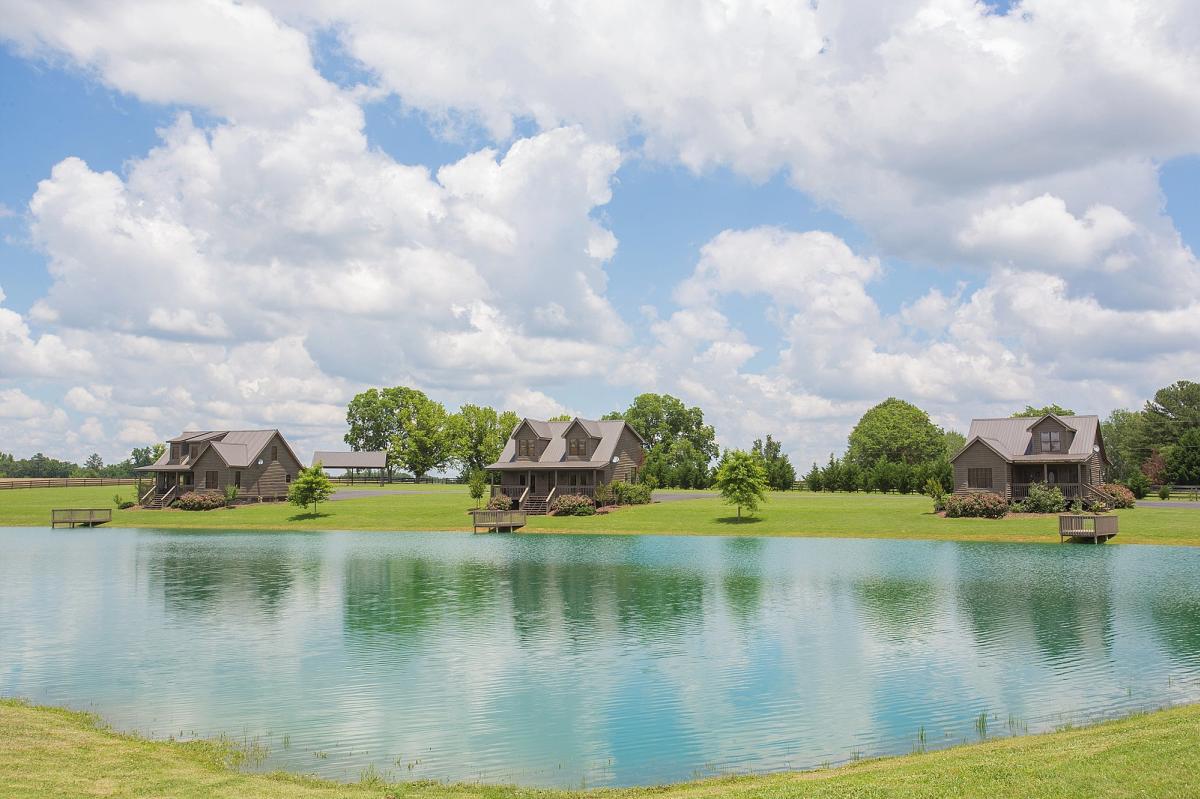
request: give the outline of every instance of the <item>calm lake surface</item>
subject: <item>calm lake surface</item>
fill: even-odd
[[[1200,549],[1125,546],[1011,545],[863,540],[348,533],[190,533],[102,529],[92,530],[0,529],[0,694],[93,711],[118,728],[156,736],[231,736],[269,749],[262,766],[355,780],[369,766],[394,779],[478,780],[554,786],[651,784],[728,771],[797,768],[1054,727],[1161,705],[1200,700]]]

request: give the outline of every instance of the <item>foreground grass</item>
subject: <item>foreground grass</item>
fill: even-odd
[[[635,798],[764,797],[818,799],[865,799],[869,797],[911,797],[917,799],[945,799],[949,797],[1015,797],[1049,799],[1192,796],[1200,779],[1200,706],[1166,710],[1080,729],[994,741],[930,753],[866,761],[837,769],[710,780],[662,787],[578,792],[527,790],[513,787],[411,783],[388,786],[377,781],[346,785],[286,774],[255,775],[238,772],[228,766],[230,750],[217,744],[150,741],[105,730],[91,716],[58,709],[36,708],[11,700],[0,700],[0,795],[14,799],[59,796],[124,799],[225,797],[239,799],[408,797],[419,799],[531,797],[608,799]]]
[[[932,503],[921,495],[838,494],[783,492],[772,494],[756,515],[737,520],[734,510],[714,497],[630,507],[594,517],[531,517],[524,532],[855,537],[942,540],[1058,543],[1056,519],[1015,514],[1001,520],[939,518],[930,512]],[[353,491],[364,496],[322,504],[314,514],[284,503],[271,503],[205,512],[114,510],[113,526],[175,529],[350,530],[469,530],[472,502],[463,486],[421,486],[389,488],[379,497],[379,486],[362,486]],[[113,487],[83,487],[0,491],[0,526],[48,526],[51,508],[112,506]],[[1114,544],[1200,545],[1200,506],[1193,508],[1142,507],[1120,512],[1120,533]]]

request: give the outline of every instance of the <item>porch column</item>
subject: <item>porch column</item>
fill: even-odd
[[[1044,463],[1043,466],[1043,473],[1044,471],[1043,480],[1044,484],[1048,482],[1048,464]]]

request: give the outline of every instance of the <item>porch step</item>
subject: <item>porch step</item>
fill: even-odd
[[[547,511],[547,496],[529,496],[525,501],[521,509],[528,515],[546,515]]]

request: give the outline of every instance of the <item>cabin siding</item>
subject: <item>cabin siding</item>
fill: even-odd
[[[228,467],[215,449],[209,445],[193,464],[194,490],[201,493],[223,492],[228,486],[235,484],[237,472],[241,472],[239,495],[244,498],[261,497],[281,498],[287,495],[289,484],[289,476],[294,479],[302,466],[293,456],[280,435],[275,434],[261,452],[255,455],[250,465],[246,467]],[[206,488],[206,475],[207,471],[216,471],[218,482],[215,489]],[[271,461],[272,446],[277,449],[277,460]],[[263,460],[262,465],[258,464],[259,459]]]
[[[966,493],[985,492],[989,489],[976,489],[968,487],[968,470],[974,468],[990,468],[992,472],[992,485],[991,492],[999,494],[1007,499],[1011,498],[1011,478],[1010,465],[1001,457],[981,441],[976,441],[961,453],[954,462],[954,489],[956,493]]]
[[[645,457],[645,452],[641,442],[628,426],[621,433],[614,451],[614,455],[618,460],[616,464],[610,463],[604,467],[604,482],[620,481],[625,482],[633,482],[634,470],[641,470]]]

